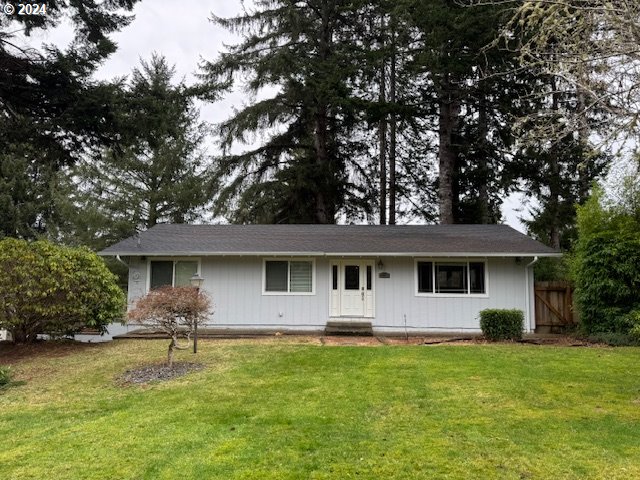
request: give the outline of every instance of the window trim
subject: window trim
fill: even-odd
[[[414,293],[416,297],[449,298],[489,298],[489,290],[490,284],[489,277],[488,258],[462,258],[458,257],[454,258],[446,257],[431,257],[429,258],[414,258]],[[457,264],[466,265],[467,273],[467,293],[435,293],[436,287],[436,264]],[[469,263],[484,263],[484,277],[485,293],[470,293],[471,288]],[[431,293],[419,292],[419,273],[418,262],[432,262],[432,287],[434,291]]]
[[[172,287],[176,286],[175,285],[175,278],[176,262],[186,261],[189,262],[197,262],[197,274],[202,276],[202,259],[199,257],[148,257],[147,259],[146,272],[147,270],[146,281],[146,291],[148,294],[151,290],[151,263],[159,261],[169,261],[173,262],[172,281]]]
[[[307,257],[264,257],[262,263],[262,296],[316,296],[316,263],[315,258]],[[266,291],[266,263],[269,261],[276,261],[287,262],[288,266],[287,271],[287,287],[290,291],[291,286],[290,283],[290,276],[291,272],[290,267],[290,262],[311,262],[312,269],[311,276],[311,286],[312,288],[310,292],[293,292],[289,291],[285,292],[284,291],[280,292]]]

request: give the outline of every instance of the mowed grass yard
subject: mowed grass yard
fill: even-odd
[[[584,478],[623,479],[640,478],[640,348],[578,348],[511,345],[335,347],[320,346],[316,339],[291,339],[283,337],[259,341],[201,341],[197,360],[207,365],[204,370],[167,382],[143,386],[120,386],[115,378],[129,368],[164,359],[167,341],[124,341],[78,348],[63,355],[24,357],[12,362],[16,378],[27,382],[0,392],[0,479],[368,479],[503,478],[507,479]],[[178,360],[193,361],[191,352],[179,352]]]

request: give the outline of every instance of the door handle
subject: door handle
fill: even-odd
[[[361,290],[361,299],[364,300],[364,287],[362,287]]]

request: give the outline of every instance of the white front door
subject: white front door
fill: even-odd
[[[341,316],[364,316],[365,308],[365,287],[363,279],[364,270],[362,262],[344,262],[342,266],[341,299]]]
[[[332,279],[331,308],[332,316],[351,317],[373,317],[373,271],[374,265],[373,261],[353,260],[345,260],[332,263]]]

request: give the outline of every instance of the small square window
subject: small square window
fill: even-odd
[[[153,289],[159,288],[165,286],[173,286],[173,261],[151,261],[151,271],[150,288]]]
[[[308,293],[312,291],[312,263],[308,261],[292,261],[289,263],[290,269],[290,292],[304,292]]]
[[[436,293],[445,293],[464,294],[468,293],[467,286],[467,264],[437,264],[436,266]]]
[[[267,261],[265,265],[266,284],[265,289],[268,292],[288,292],[288,261]]]
[[[198,262],[192,261],[176,261],[175,266],[175,273],[174,286],[178,287],[189,286],[191,285],[191,279],[198,271]]]

